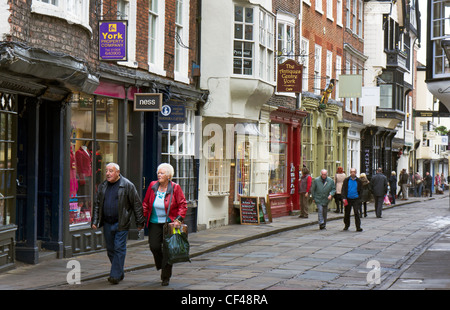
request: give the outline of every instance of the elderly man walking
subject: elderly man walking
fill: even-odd
[[[120,167],[114,163],[109,163],[106,167],[106,180],[99,185],[93,212],[92,228],[96,229],[103,226],[104,235],[108,257],[111,263],[110,277],[107,280],[112,284],[118,284],[124,277],[124,268],[128,231],[131,224],[131,215],[134,214],[138,230],[143,229],[145,222],[142,204],[134,184],[120,174]]]
[[[314,179],[312,183],[311,190],[311,195],[317,206],[318,210],[318,220],[320,229],[326,229],[326,225],[328,206],[329,203],[335,194],[336,193],[336,189],[334,181],[328,175],[327,170],[323,169],[320,176]]]

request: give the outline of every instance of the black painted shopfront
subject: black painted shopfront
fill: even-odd
[[[196,202],[198,166],[189,150],[183,150],[182,157],[176,157],[169,137],[193,135],[191,127],[198,103],[204,101],[202,93],[180,84],[172,91],[164,81],[136,85],[136,79],[128,79],[108,73],[91,74],[84,64],[69,56],[64,56],[64,67],[60,68],[62,62],[44,51],[36,49],[37,59],[27,59],[20,46],[15,44],[0,45],[0,54],[20,60],[0,63],[0,271],[13,268],[17,260],[33,264],[39,263],[43,250],[54,253],[55,257],[62,258],[103,250],[104,243],[101,229],[92,230],[90,226],[91,213],[97,185],[104,180],[105,163],[116,162],[121,166],[121,173],[132,181],[143,196],[149,183],[156,178],[156,167],[163,160],[169,160],[177,169],[175,181],[183,184],[189,194],[189,221],[193,221],[191,227],[196,229]],[[165,104],[174,101],[186,105],[190,117],[189,124],[160,124],[158,113],[133,111],[133,95],[137,92],[165,92]],[[138,239],[138,230],[132,227],[129,235],[130,239]],[[25,72],[41,72],[42,76],[29,74]],[[168,148],[164,148],[164,140]],[[176,152],[183,149],[178,147]]]
[[[384,174],[389,175],[392,170],[396,167],[392,154],[393,150],[392,145],[392,141],[397,131],[377,126],[370,126],[365,128],[361,132],[361,143],[362,147],[361,152],[361,172],[363,172],[370,178],[375,175],[378,168],[382,168]]]

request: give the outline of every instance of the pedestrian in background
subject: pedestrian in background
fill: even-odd
[[[145,221],[143,214],[142,204],[134,184],[120,174],[120,166],[114,163],[109,163],[106,167],[106,180],[98,186],[97,198],[94,205],[93,212],[92,228],[95,230],[103,225],[103,233],[105,240],[108,257],[111,263],[110,275],[108,281],[112,284],[118,284],[124,277],[124,268],[128,231],[131,224],[131,217],[133,213],[138,231],[144,227]]]
[[[432,177],[428,171],[427,171],[424,179],[425,195],[428,196],[428,193],[432,198],[432,183],[433,185]]]
[[[407,184],[408,186],[409,177],[408,172],[407,174],[406,169],[402,169],[399,178],[399,186],[401,187],[402,199],[400,200],[407,200],[408,194],[408,189]],[[400,196],[400,193],[399,194]]]
[[[164,227],[166,222],[174,222],[175,228],[180,228],[187,211],[187,205],[185,197],[180,185],[171,181],[174,174],[174,169],[170,164],[165,163],[158,165],[157,172],[157,181],[151,182],[146,193],[143,203],[144,216],[147,220],[150,250],[152,252],[157,270],[161,270],[161,286],[168,286],[172,273],[172,265],[168,263],[168,257],[164,254],[163,247]]]
[[[394,171],[392,171],[389,180],[390,193],[392,196],[392,200],[391,204],[394,205],[396,204],[396,197],[397,185],[397,181],[396,172]]]
[[[381,219],[382,215],[382,210],[384,197],[387,193],[388,189],[388,184],[386,176],[382,173],[382,168],[378,168],[377,171],[376,175],[372,177],[371,184],[372,192],[374,196],[376,217]]]
[[[367,178],[367,177],[365,173],[361,173],[360,175],[360,179],[362,184],[361,201],[360,208],[360,217],[362,217],[362,206],[364,206],[364,217],[367,217],[367,204],[370,200],[371,192],[370,186],[370,182]]]
[[[416,172],[414,175],[414,183],[413,181],[414,187],[414,193],[415,197],[421,197],[422,195],[423,184],[423,180],[419,172]]]
[[[336,192],[335,184],[333,180],[329,177],[326,169],[321,170],[321,175],[313,180],[311,188],[311,194],[317,206],[318,210],[318,217],[319,227],[321,230],[326,228],[328,205],[331,200]]]
[[[361,228],[360,211],[361,201],[362,187],[362,183],[360,179],[356,175],[357,172],[355,168],[350,168],[350,176],[345,179],[343,183],[342,190],[342,194],[344,202],[344,231],[348,230],[350,223],[350,218],[351,210],[353,209],[355,221],[356,231],[360,232],[364,230]]]
[[[335,213],[343,213],[344,208],[342,195],[341,194],[343,183],[346,177],[346,175],[342,167],[338,167],[336,173],[334,177],[334,180],[336,188],[336,193],[334,196],[336,207]]]
[[[439,174],[440,173],[436,173],[434,185],[435,185],[435,188],[436,194],[440,194],[441,192],[440,185],[441,187],[441,178]]]
[[[308,218],[309,200],[309,195],[311,187],[312,182],[312,178],[310,174],[309,170],[307,167],[303,167],[302,170],[302,175],[299,181],[299,185],[300,207],[300,213],[299,218]]]

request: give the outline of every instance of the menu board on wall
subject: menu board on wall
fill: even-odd
[[[254,225],[256,225],[260,223],[259,218],[259,210],[258,197],[242,196],[240,196],[240,220],[241,224]]]

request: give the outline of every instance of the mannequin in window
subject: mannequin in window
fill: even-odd
[[[75,158],[77,171],[78,183],[79,186],[78,191],[78,196],[85,196],[89,195],[89,188],[92,175],[91,153],[86,145],[82,145],[75,153]]]
[[[70,198],[76,197],[78,189],[78,185],[76,171],[76,167],[75,156],[74,154],[72,144],[70,147]]]

